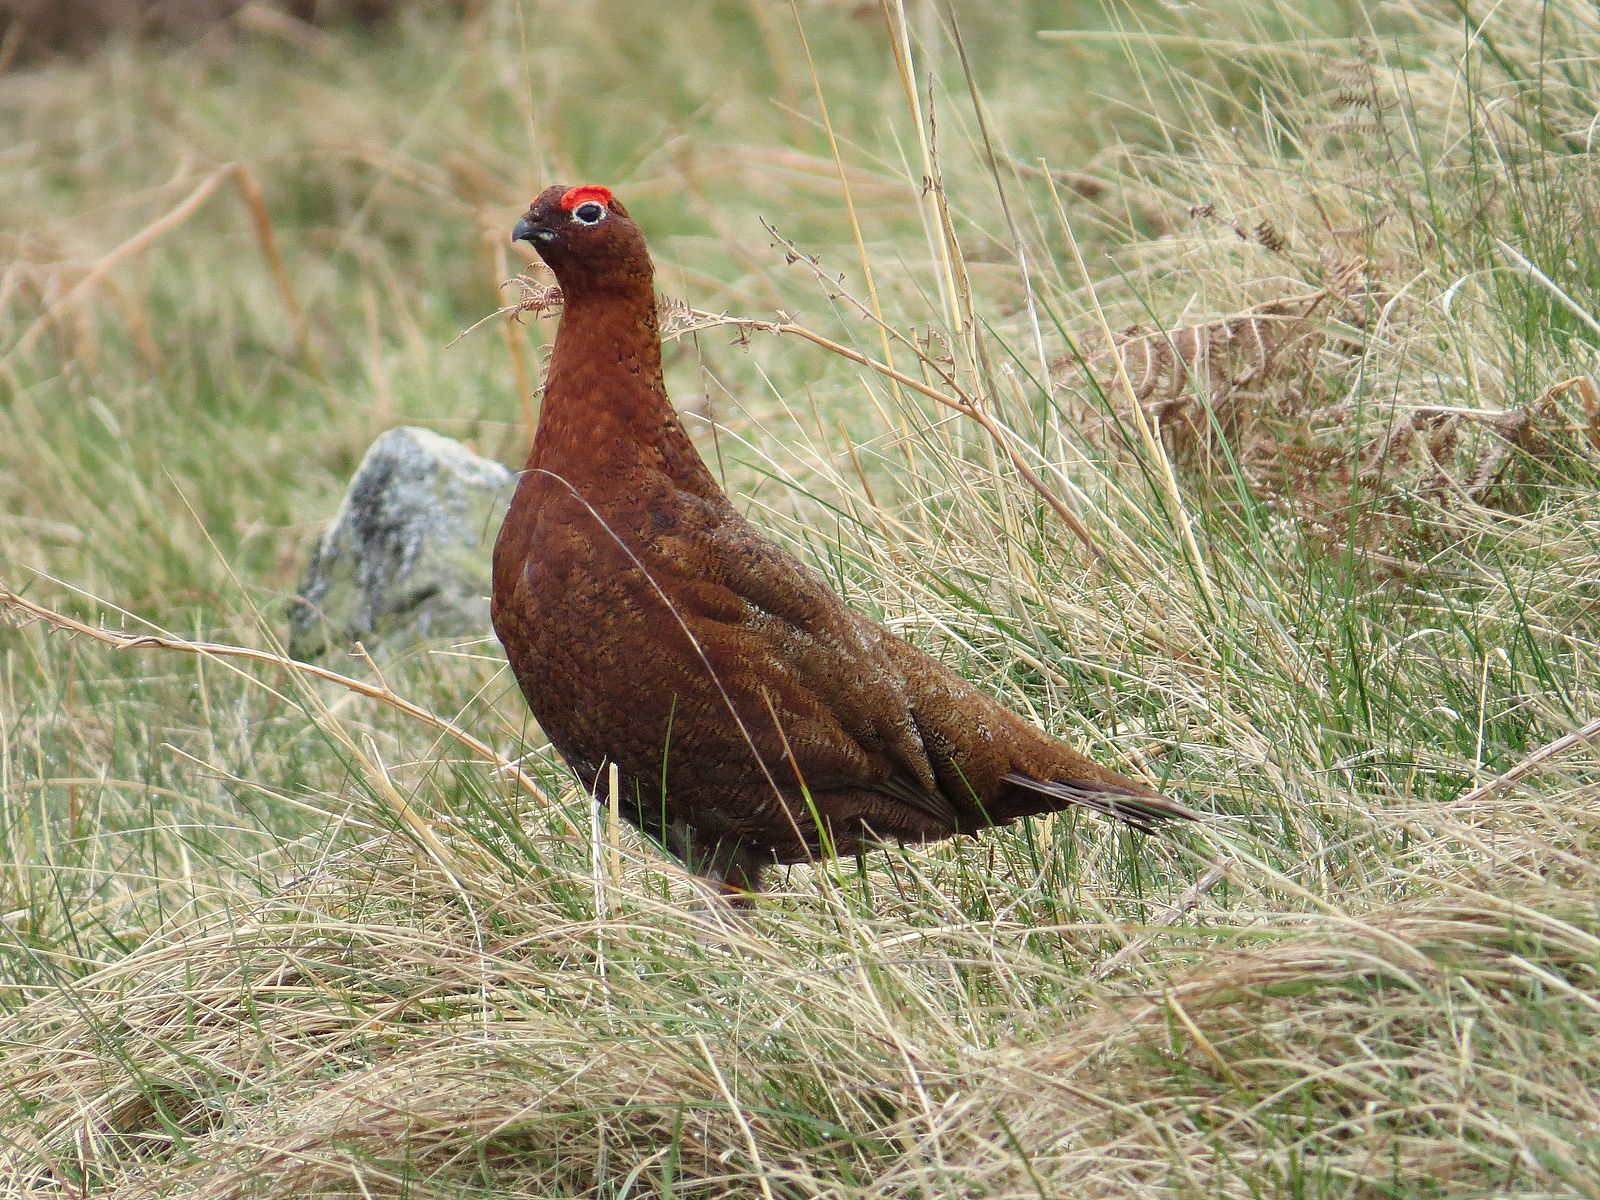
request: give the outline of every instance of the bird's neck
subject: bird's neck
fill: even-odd
[[[663,471],[679,486],[697,492],[717,487],[683,428],[666,392],[662,370],[660,331],[654,294],[647,288],[631,292],[567,293],[546,382],[543,404],[529,465],[562,476],[571,482],[621,480],[642,469]]]

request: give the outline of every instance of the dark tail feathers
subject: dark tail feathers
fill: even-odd
[[[1167,820],[1200,820],[1200,814],[1167,797],[1132,786],[1126,787],[1104,781],[1044,781],[1009,772],[1001,781],[1008,787],[1060,802],[1058,804],[1031,810],[1039,812],[1079,805],[1120,821],[1146,834],[1154,833],[1160,823]]]

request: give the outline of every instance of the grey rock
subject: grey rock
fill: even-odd
[[[367,645],[417,637],[465,638],[490,633],[488,601],[492,546],[515,486],[516,475],[500,463],[480,457],[454,441],[422,428],[402,427],[387,431],[370,446],[332,523],[316,545],[289,614],[291,655],[307,661],[337,647],[360,641]]]

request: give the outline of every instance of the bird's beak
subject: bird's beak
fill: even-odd
[[[536,232],[540,229],[525,215],[518,221],[513,230],[512,239],[513,243],[520,241],[534,242]]]

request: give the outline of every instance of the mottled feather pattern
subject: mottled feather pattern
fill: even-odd
[[[941,664],[846,607],[820,577],[766,538],[732,506],[683,430],[664,390],[651,262],[641,232],[618,204],[594,224],[575,224],[561,206],[567,187],[543,191],[518,226],[558,276],[565,302],[532,451],[495,549],[492,609],[495,628],[536,721],[586,784],[596,785],[608,763],[620,771],[622,812],[696,870],[738,891],[755,890],[765,866],[808,860],[826,845],[848,853],[874,840],[934,840],[1078,803],[1144,828],[1163,818],[1194,815],[1143,785],[1101,768],[1010,712]]]

